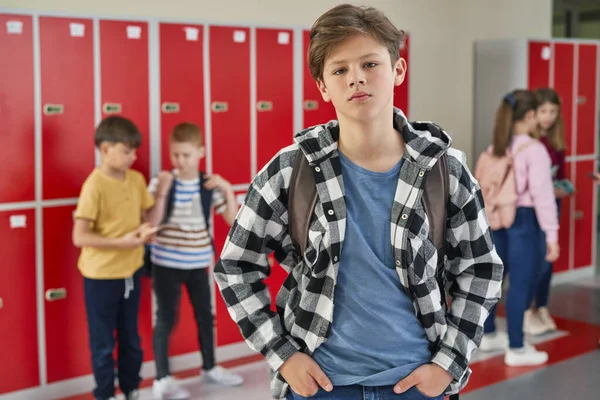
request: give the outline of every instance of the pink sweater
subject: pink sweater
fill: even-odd
[[[524,145],[529,145],[516,155],[514,161],[514,171],[517,190],[517,207],[531,207],[535,209],[536,216],[541,228],[545,233],[547,242],[554,243],[558,242],[558,233],[559,225],[551,171],[551,159],[544,145],[540,142],[526,135],[515,135],[510,148],[513,155]]]

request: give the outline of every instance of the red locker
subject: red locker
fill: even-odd
[[[3,360],[0,364],[0,394],[32,387],[39,386],[37,313],[36,294],[36,260],[35,237],[35,217],[34,210],[0,211],[0,253],[3,259],[4,268],[0,269],[0,334],[0,353]]]
[[[212,145],[211,152],[212,172],[222,176],[233,184],[242,184],[250,182],[251,178],[250,137],[250,32],[248,28],[238,27],[220,27],[210,26],[209,30],[210,46],[210,62],[211,120],[212,128],[211,137]]]
[[[409,87],[410,65],[407,69],[404,81],[400,86],[395,87],[394,94],[394,106],[401,109],[408,118],[409,106]],[[409,62],[409,36],[407,35],[405,39],[405,43],[403,47],[400,52],[400,56],[405,59],[408,66]]]
[[[552,56],[552,50],[550,42],[539,42],[535,41],[533,42],[529,42],[528,49],[529,70],[528,77],[528,88],[532,90],[543,87],[548,87],[550,84],[550,60]]]
[[[172,169],[169,150],[169,140],[173,127],[179,123],[187,121],[197,124],[204,134],[205,131],[204,104],[203,25],[188,25],[160,23],[160,82],[161,104],[161,169]],[[204,157],[201,162],[200,169],[206,171],[206,163]]]
[[[94,99],[93,36],[92,21],[88,19],[78,19],[47,17],[40,17],[41,84],[42,88],[42,110],[36,110],[42,113],[42,157],[43,199],[69,198],[77,197],[83,182],[95,166],[94,139]]]
[[[74,205],[43,209],[44,243],[44,283],[47,373],[49,383],[89,374],[92,372],[88,336],[88,332],[83,289],[83,279],[77,267],[79,250],[72,245],[72,230]]]
[[[146,22],[115,21],[101,20],[99,32],[100,40],[100,58],[102,118],[112,115],[121,115],[132,120],[140,131],[142,136],[141,146],[137,151],[137,159],[132,167],[143,173],[148,181],[150,166],[149,118],[148,28]]]
[[[577,124],[575,142],[573,146],[577,155],[596,154],[596,144],[597,128],[596,121],[598,110],[597,97],[598,85],[597,79],[598,67],[597,63],[598,55],[598,45],[594,44],[578,44],[577,77],[578,94],[575,100],[576,104]]]
[[[550,86],[554,88],[558,93],[561,99],[562,105],[561,110],[564,126],[565,139],[567,144],[566,154],[569,155],[575,153],[574,147],[572,140],[573,137],[572,126],[574,116],[573,113],[573,107],[574,71],[575,45],[571,43],[555,43],[554,48],[553,62],[554,64],[554,82]]]
[[[239,328],[230,316],[226,306],[221,295],[216,295],[216,313],[215,317],[216,335],[216,341],[218,346],[226,345],[243,341]],[[219,215],[214,215],[214,236],[215,258],[218,259],[221,253],[230,228]],[[246,192],[244,191],[235,192],[239,204]],[[215,290],[218,290],[218,286],[215,285]]]
[[[34,148],[34,91],[32,18],[28,16],[0,14],[0,56],[3,60],[0,64],[0,157],[2,161],[2,174],[0,178],[0,203],[9,202],[31,201],[35,199],[34,179],[35,175]],[[15,177],[19,177],[19,184],[15,185],[13,181]]]
[[[553,265],[553,271],[556,272],[566,271],[570,269],[570,263],[572,251],[570,247],[571,233],[571,223],[572,219],[571,208],[572,197],[570,196],[561,199],[559,226],[559,237],[560,255],[558,260]],[[565,166],[565,177],[572,180],[572,172],[573,170],[571,162],[567,162]]]
[[[575,186],[577,190],[574,197],[575,204],[573,217],[574,221],[574,245],[573,249],[574,255],[574,263],[573,268],[577,268],[593,266],[595,244],[594,220],[596,216],[594,203],[595,199],[596,183],[587,174],[595,172],[593,159],[585,161],[577,161],[575,164]]]
[[[321,94],[317,87],[315,82],[310,73],[306,59],[310,42],[310,30],[304,30],[303,35],[303,60],[304,70],[303,85],[304,89],[303,96],[303,127],[308,128],[317,125],[326,123],[331,120],[337,119],[336,113],[332,103],[325,102],[322,98]]]
[[[294,132],[293,65],[293,31],[276,29],[256,29],[256,60],[257,102],[256,106],[257,120],[257,170],[261,169],[280,149],[292,144]]]

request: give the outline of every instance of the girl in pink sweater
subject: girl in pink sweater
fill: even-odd
[[[513,155],[513,169],[517,196],[515,220],[510,228],[502,228],[492,232],[497,251],[505,264],[505,272],[509,272],[510,285],[506,300],[507,323],[509,347],[505,355],[505,364],[512,366],[526,366],[544,364],[548,358],[547,353],[539,351],[524,341],[523,324],[524,313],[528,309],[542,274],[545,263],[544,259],[551,262],[557,259],[559,254],[558,237],[558,220],[551,171],[551,161],[545,146],[539,141],[531,137],[537,126],[536,113],[538,102],[532,91],[517,90],[505,95],[497,111],[491,150],[496,156]],[[484,328],[484,336],[480,349],[484,351],[506,348],[506,333],[495,331],[495,308],[486,321]]]

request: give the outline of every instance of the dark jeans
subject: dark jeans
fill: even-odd
[[[493,232],[493,236],[499,256],[503,260],[505,267],[505,272],[509,271],[509,289],[506,299],[507,324],[510,346],[512,348],[523,348],[523,320],[525,311],[529,308],[546,268],[544,258],[546,250],[545,237],[539,225],[533,208],[519,207],[517,211],[514,223],[509,229],[502,229]],[[490,333],[495,331],[495,321],[496,307],[494,307],[484,325],[484,333]]]
[[[128,395],[132,391],[138,388],[141,379],[139,374],[143,358],[140,338],[138,332],[138,318],[141,289],[140,270],[128,279],[101,280],[84,278],[84,290],[93,372],[96,383],[93,393],[96,399],[107,399],[115,395],[114,379],[115,375],[113,353],[115,345],[115,329],[118,343],[118,360],[117,364],[119,385],[124,394]]]
[[[535,297],[535,304],[537,308],[543,307],[547,307],[548,303],[552,276],[553,272],[553,264],[548,262],[544,260],[545,265],[546,269],[541,278]],[[561,198],[556,200],[558,216],[560,221],[560,216]],[[545,252],[545,242],[541,244]]]
[[[153,284],[157,302],[157,318],[153,338],[153,345],[157,370],[157,380],[170,375],[168,352],[169,338],[178,318],[182,284],[185,285],[192,304],[197,325],[199,343],[203,360],[203,370],[210,370],[215,366],[214,345],[214,319],[211,306],[211,295],[208,269],[200,269],[184,270],[153,265]]]
[[[396,394],[393,390],[394,386],[369,387],[358,385],[351,385],[349,386],[336,386],[330,393],[320,388],[315,395],[308,397],[303,397],[293,392],[290,387],[287,396],[287,400],[309,399],[330,400],[393,400],[442,400],[445,398],[441,395],[437,397],[430,397],[423,395],[415,386],[402,394]]]

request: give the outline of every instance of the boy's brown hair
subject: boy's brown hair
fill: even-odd
[[[175,126],[171,134],[170,141],[177,143],[192,143],[200,147],[204,146],[203,140],[203,136],[200,128],[195,124],[189,122],[185,122],[179,124]]]
[[[141,135],[136,125],[130,120],[124,117],[113,115],[102,120],[97,127],[95,133],[95,145],[99,148],[101,144],[107,142],[113,144],[118,143],[122,143],[132,148],[136,149],[140,147],[141,143]]]
[[[390,20],[380,11],[372,7],[360,6],[348,4],[341,4],[329,10],[318,18],[313,25],[310,32],[310,43],[307,56],[310,73],[315,81],[322,81],[324,64],[326,58],[333,48],[345,40],[357,34],[369,36],[388,49],[393,66],[400,56],[400,50],[405,40],[405,32],[396,28]]]

